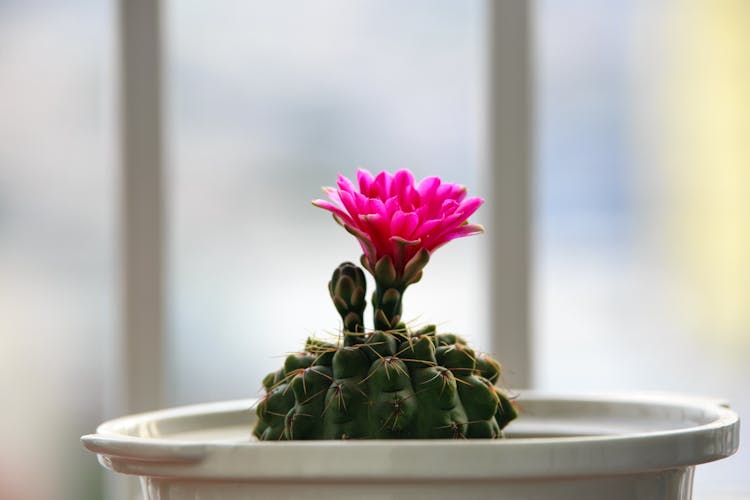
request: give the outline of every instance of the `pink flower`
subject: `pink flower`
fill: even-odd
[[[416,280],[414,275],[419,275],[431,252],[454,239],[483,232],[482,226],[468,223],[468,219],[484,201],[480,198],[466,198],[466,188],[461,185],[443,182],[437,177],[427,177],[417,185],[411,172],[405,168],[393,174],[382,170],[375,178],[368,170],[358,169],[357,174],[358,189],[346,176],[338,175],[337,188],[323,188],[330,200],[314,200],[314,205],[332,212],[335,219],[357,238],[364,253],[362,263],[374,276],[376,266],[385,258],[396,272],[395,281],[405,285]],[[419,265],[409,265],[417,260],[424,261]]]

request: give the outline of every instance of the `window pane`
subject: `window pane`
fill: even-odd
[[[410,167],[418,178],[436,174],[476,191],[482,131],[480,82],[483,62],[481,2],[303,1],[252,2],[223,0],[218,2],[170,2],[168,12],[168,109],[172,200],[169,208],[171,280],[169,356],[169,400],[174,403],[256,396],[262,376],[281,365],[283,353],[298,350],[308,335],[331,336],[339,327],[339,320],[327,294],[327,283],[334,268],[342,261],[359,259],[360,250],[354,239],[332,221],[329,214],[311,206],[309,201],[322,196],[319,186],[334,184],[338,171],[352,176],[359,165],[374,170]],[[436,322],[479,343],[484,340],[480,265],[481,237],[456,241],[436,254],[421,283],[410,288],[404,299],[405,318],[420,323]]]
[[[0,430],[0,498],[6,500],[29,499],[102,499],[102,472],[93,455],[80,447],[79,436],[93,431],[104,418],[103,385],[110,377],[105,365],[113,338],[113,170],[108,151],[110,133],[107,116],[110,84],[110,15],[108,2],[0,1],[0,312],[0,387],[2,415]]]
[[[542,0],[537,8],[539,161],[537,275],[537,379],[541,388],[559,391],[664,390],[726,398],[741,415],[750,412],[750,395],[745,384],[750,377],[750,227],[747,220],[750,213],[750,56],[750,4],[739,1],[619,2],[614,16],[611,4],[585,0],[564,3]],[[734,492],[750,493],[750,456],[742,455],[697,469],[697,498],[726,497]],[[750,439],[746,428],[741,439]]]

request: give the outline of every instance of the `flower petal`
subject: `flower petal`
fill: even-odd
[[[353,194],[346,191],[339,191],[339,195],[342,203],[344,207],[354,221],[356,222],[358,216],[361,212],[355,203]]]
[[[397,196],[392,196],[387,199],[384,205],[387,219],[391,219],[395,213],[397,211],[401,209]]]
[[[336,188],[330,187],[323,187],[323,190],[325,194],[329,197],[329,199],[340,206],[343,206],[340,199],[339,192]]]
[[[440,178],[435,176],[431,177],[427,177],[420,182],[417,189],[419,192],[423,200],[427,199],[431,199],[434,195],[438,187],[441,183]]]
[[[391,195],[395,195],[400,194],[406,192],[407,188],[413,188],[414,184],[414,178],[412,173],[407,169],[403,169],[396,172],[393,177],[393,181],[391,185]]]
[[[343,220],[348,223],[352,223],[353,221],[349,215],[343,210],[338,206],[325,200],[318,199],[313,201],[312,204],[317,207],[322,208],[331,212],[335,215],[338,215]]]
[[[390,197],[391,186],[393,177],[389,172],[385,171],[381,171],[376,177],[374,183],[378,190],[378,196],[384,200]]]
[[[475,197],[463,201],[457,209],[457,212],[460,212],[467,219],[476,212],[476,211],[484,202],[483,198]]]
[[[431,241],[425,247],[431,252],[451,241],[458,238],[484,233],[484,227],[478,224],[472,225],[462,225],[462,226]]]
[[[387,219],[385,205],[380,199],[376,198],[372,198],[367,200],[368,209],[367,211],[372,214],[376,214],[380,215],[383,219]]]
[[[441,226],[443,220],[439,219],[431,219],[433,220],[428,220],[420,224],[413,236],[416,238],[424,238]]]
[[[416,214],[412,212],[404,212],[400,210],[394,214],[390,224],[390,230],[392,235],[399,236],[406,238],[410,238],[413,234],[419,222]]]
[[[340,190],[351,193],[355,193],[355,188],[352,182],[346,177],[340,174],[339,175],[337,180],[337,184]]]
[[[357,171],[357,180],[359,185],[359,189],[360,193],[366,195],[370,192],[370,188],[374,180],[373,176],[368,170],[359,168]]]
[[[451,199],[446,199],[448,200],[444,200],[440,208],[440,214],[449,214],[455,212],[458,207],[459,207],[459,203],[455,200]]]
[[[359,228],[366,232],[380,254],[381,255],[389,254],[389,237],[387,233],[388,232],[384,218],[376,214],[364,214],[359,216],[360,223]]]
[[[370,209],[369,206],[369,202],[370,198],[361,194],[361,193],[356,192],[352,194],[357,210],[361,213],[368,213]]]

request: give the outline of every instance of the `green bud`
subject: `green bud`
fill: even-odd
[[[350,262],[344,262],[336,268],[328,285],[328,289],[335,307],[342,319],[344,332],[364,333],[363,313],[366,307],[365,295],[366,291],[366,281],[364,273],[361,268]],[[347,346],[356,343],[356,338],[351,338],[345,334],[344,342]]]

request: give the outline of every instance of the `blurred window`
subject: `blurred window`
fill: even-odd
[[[726,398],[741,415],[750,414],[750,399],[745,382],[750,379],[750,223],[750,36],[750,4],[741,0],[667,2],[620,2],[614,16],[611,4],[587,0],[560,2],[541,0],[537,5],[537,92],[538,154],[535,349],[538,387],[559,392],[637,390],[669,391]],[[750,491],[746,472],[750,467],[750,455],[742,452],[727,460],[699,467],[696,476],[696,498],[744,498]],[[750,441],[750,432],[743,430],[742,441]]]
[[[114,170],[111,158],[112,49],[109,31],[111,15],[108,1],[33,1],[7,0],[0,3],[0,391],[2,397],[0,423],[0,496],[3,500],[54,499],[96,500],[104,496],[101,467],[80,445],[79,436],[92,431],[105,417],[107,394],[103,389],[113,375],[111,354],[115,328],[114,299]]]
[[[222,0],[208,7],[200,0],[167,3],[167,141],[169,145],[170,302],[168,399],[171,404],[256,396],[261,378],[284,362],[282,354],[298,350],[308,335],[334,336],[341,323],[328,295],[327,282],[338,263],[359,258],[360,246],[323,211],[309,204],[323,195],[318,186],[333,185],[339,172],[352,177],[358,165],[373,170],[410,168],[418,178],[436,174],[477,192],[483,132],[482,83],[484,48],[481,2],[297,1],[254,2]],[[480,344],[483,339],[481,236],[457,241],[436,253],[421,282],[408,290],[404,305],[405,319],[417,324],[436,322],[445,330],[458,331]]]

